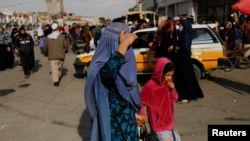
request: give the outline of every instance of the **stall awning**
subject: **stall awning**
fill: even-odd
[[[238,11],[243,15],[250,16],[250,0],[239,0],[239,1],[233,4],[232,6],[232,10],[234,11]]]

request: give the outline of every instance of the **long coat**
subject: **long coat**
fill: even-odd
[[[63,35],[59,35],[56,39],[49,38],[49,36],[45,38],[47,39],[45,39],[44,54],[46,56],[48,56],[48,59],[51,60],[65,59],[65,52],[67,49],[67,43],[64,36]]]

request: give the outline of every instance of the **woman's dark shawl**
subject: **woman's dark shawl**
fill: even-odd
[[[188,20],[184,19],[180,21],[183,27],[183,30],[180,35],[178,40],[177,45],[178,46],[180,47],[180,51],[178,52],[183,53],[187,53],[191,55],[191,51],[192,39],[192,25]]]

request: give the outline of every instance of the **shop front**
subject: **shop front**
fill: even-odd
[[[198,21],[203,18],[205,18],[209,21],[213,21],[212,22],[215,20],[224,25],[229,19],[231,14],[232,14],[232,10],[231,6],[236,2],[239,0],[194,0],[194,2],[196,5],[195,10],[197,14],[197,19]]]
[[[166,9],[166,13],[167,15],[172,17],[178,15],[186,14],[189,16],[193,16],[195,21],[198,22],[203,18],[205,18],[210,21],[214,21],[215,20],[223,24],[227,21],[232,12],[231,5],[238,1],[236,0],[168,0],[166,4],[167,8]]]

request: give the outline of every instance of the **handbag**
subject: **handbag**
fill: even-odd
[[[148,132],[146,124],[145,124],[142,126],[137,127],[139,128],[139,137],[140,141],[150,141],[150,134]]]

